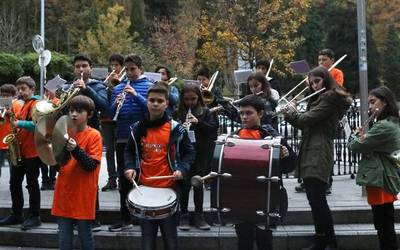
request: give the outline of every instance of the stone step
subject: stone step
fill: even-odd
[[[193,228],[189,231],[178,231],[180,249],[185,250],[229,250],[236,249],[236,235],[232,226],[214,227],[207,231],[203,231]],[[19,226],[0,227],[0,237],[2,246],[25,247],[29,247],[34,249],[47,248],[57,248],[57,225],[54,223],[43,223],[39,228],[26,231],[21,231]],[[335,226],[339,249],[360,250],[378,249],[378,241],[375,230],[372,224],[339,224]],[[292,225],[288,226],[280,226],[273,232],[274,238],[273,242],[274,248],[280,250],[285,249],[289,250],[300,249],[309,245],[312,241],[312,236],[314,232],[314,227],[310,225]],[[107,232],[108,225],[102,225],[102,231],[94,233],[96,249],[118,250],[121,249],[140,249],[140,229],[137,225],[132,230],[121,232]],[[158,240],[158,249],[162,249],[162,242],[160,234]],[[400,224],[396,224],[396,228],[398,235],[400,232]],[[75,237],[75,246],[79,247],[78,237]]]
[[[363,223],[372,223],[372,215],[371,208],[368,206],[350,207],[347,206],[343,207],[335,207],[331,208],[334,224],[346,224],[350,223],[354,224]],[[305,207],[303,208],[289,209],[287,214],[283,222],[284,225],[309,225],[313,224],[310,209]],[[102,223],[109,224],[113,223],[119,219],[119,210],[115,207],[111,208],[107,208],[101,209],[98,213],[98,220]],[[50,214],[51,210],[48,206],[43,208],[41,208],[40,215],[43,222],[56,222],[56,218]],[[209,209],[205,209],[204,211],[206,219],[211,223],[213,222],[217,222],[217,213],[212,211]],[[2,207],[0,206],[0,217],[7,216],[10,212],[10,207],[6,206]],[[396,222],[400,223],[400,209],[395,209],[395,218]]]

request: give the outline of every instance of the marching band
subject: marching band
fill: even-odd
[[[12,208],[9,216],[0,219],[0,226],[21,224],[21,230],[29,230],[40,226],[40,190],[38,180],[41,167],[47,165],[58,172],[56,181],[47,187],[54,190],[52,213],[59,221],[59,249],[73,249],[73,225],[77,225],[82,249],[94,249],[93,232],[98,231],[99,191],[98,182],[103,146],[105,146],[108,182],[100,191],[119,190],[120,214],[118,220],[107,229],[112,232],[126,231],[139,223],[142,234],[142,249],[155,250],[157,232],[160,227],[165,249],[178,249],[178,230],[190,230],[192,225],[202,230],[209,230],[213,224],[234,223],[238,241],[238,250],[252,249],[254,239],[258,249],[272,249],[272,232],[286,212],[288,200],[281,175],[295,171],[304,179],[300,189],[306,193],[310,206],[315,228],[315,239],[309,250],[337,249],[337,245],[332,217],[326,197],[326,191],[330,184],[333,164],[333,139],[339,122],[351,104],[348,93],[343,87],[343,73],[335,67],[333,50],[326,49],[319,52],[318,60],[320,66],[311,70],[304,81],[306,97],[298,102],[295,98],[289,101],[282,95],[278,80],[269,77],[273,61],[260,60],[256,66],[256,71],[247,76],[247,95],[242,99],[234,100],[224,97],[216,82],[218,71],[211,75],[207,68],[200,68],[194,81],[176,87],[177,78],[172,78],[170,69],[164,66],[155,68],[161,80],[153,83],[144,73],[143,62],[139,56],[114,54],[109,57],[111,72],[102,82],[91,78],[92,60],[84,55],[76,55],[73,61],[75,79],[59,88],[46,90],[47,98],[36,96],[36,84],[30,76],[20,77],[14,85],[6,83],[0,87],[0,99],[8,99],[8,106],[0,102],[0,151],[7,152],[10,168],[10,188]],[[372,90],[369,98],[370,108],[378,122],[372,126],[381,128],[365,133],[363,128],[351,137],[350,148],[356,152],[372,154],[378,157],[386,149],[377,149],[387,141],[372,140],[379,135],[392,140],[389,155],[400,148],[399,113],[389,89]],[[396,236],[393,225],[393,204],[400,189],[400,176],[389,175],[394,170],[389,157],[385,165],[387,170],[379,183],[357,176],[357,183],[366,186],[379,238],[381,249],[397,249]],[[278,131],[278,115],[303,132],[299,153],[295,153]],[[241,124],[241,128],[229,134],[219,134],[218,117],[222,114]],[[211,206],[218,214],[219,221],[206,221],[203,212],[204,191],[207,187],[211,192]],[[24,217],[22,184],[25,175],[29,194],[29,212]],[[191,188],[195,207],[194,218],[190,217],[188,207]],[[306,112],[299,112],[296,105],[307,100]],[[387,126],[389,135],[383,135]],[[360,166],[360,171],[365,163],[361,161]]]

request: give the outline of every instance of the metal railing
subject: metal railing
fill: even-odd
[[[358,162],[361,156],[350,151],[347,146],[347,141],[343,127],[341,125],[338,129],[334,142],[334,162],[333,175],[350,175],[352,179],[357,171]],[[295,152],[298,152],[301,140],[301,131],[292,126],[283,119],[284,118],[279,117],[278,127],[278,131],[288,142]],[[361,120],[359,107],[359,103],[355,100],[353,100],[353,104],[349,109],[346,114],[350,127],[353,130],[361,125]],[[240,124],[223,115],[219,115],[219,120],[220,126],[219,133],[229,133],[240,128]]]

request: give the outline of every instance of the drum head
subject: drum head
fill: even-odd
[[[140,192],[136,188],[131,191],[128,196],[128,200],[133,204],[142,207],[147,207],[151,208],[162,207],[167,206],[176,201],[176,193],[172,189],[168,188],[159,188],[144,186],[139,186]]]

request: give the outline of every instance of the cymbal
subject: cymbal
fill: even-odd
[[[53,134],[51,140],[53,147],[53,153],[56,160],[60,165],[64,165],[69,161],[71,157],[71,153],[70,152],[66,150],[65,146],[70,137],[68,134],[68,127],[70,127],[71,121],[70,119],[66,114],[58,119],[54,127]]]
[[[54,156],[51,141],[50,141],[52,129],[55,125],[51,126],[52,123],[55,123],[51,117],[42,117],[37,123],[35,127],[34,138],[34,140],[38,154],[43,163],[52,166],[56,165],[57,163]]]

